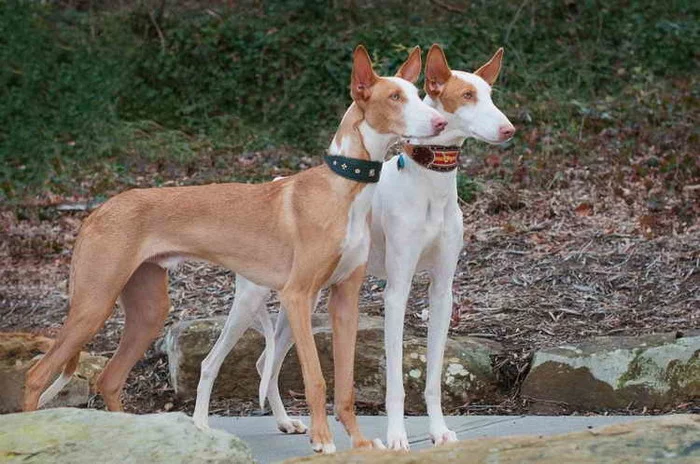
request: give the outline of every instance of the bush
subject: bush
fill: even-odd
[[[457,175],[457,188],[458,196],[462,201],[467,203],[471,203],[476,200],[476,196],[481,190],[480,184],[463,173],[459,172]]]
[[[699,38],[698,1],[563,2],[558,0],[531,2],[504,0],[470,2],[461,13],[446,10],[432,2],[359,2],[363,8],[347,9],[309,1],[264,2],[264,7],[224,10],[166,11],[162,17],[139,2],[124,10],[78,11],[26,1],[0,0],[0,185],[5,196],[12,198],[42,188],[55,188],[81,168],[101,159],[117,163],[133,157],[190,159],[203,149],[229,151],[289,146],[315,155],[325,149],[349,100],[348,87],[351,51],[358,42],[367,44],[381,73],[393,72],[412,46],[442,42],[454,69],[472,69],[486,61],[500,44],[506,47],[505,67],[495,94],[496,101],[523,124],[544,125],[554,133],[576,131],[582,112],[596,110],[596,102],[619,98],[630,85],[638,85],[697,72],[696,47]],[[576,150],[575,144],[563,144],[562,150]]]

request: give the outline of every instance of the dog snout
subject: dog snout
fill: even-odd
[[[443,131],[446,127],[447,123],[446,119],[441,116],[437,115],[439,116],[435,116],[431,119],[431,123],[434,131],[436,135]]]
[[[515,130],[514,126],[512,125],[504,125],[499,128],[499,136],[501,141],[506,141],[510,139],[514,136]]]

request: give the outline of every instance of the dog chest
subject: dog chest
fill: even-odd
[[[370,242],[370,235],[368,222],[371,205],[371,199],[375,189],[375,185],[368,185],[354,199],[348,213],[348,219],[345,236],[340,248],[340,259],[333,274],[332,275],[329,284],[333,284],[344,280],[359,266],[366,263],[368,257]]]

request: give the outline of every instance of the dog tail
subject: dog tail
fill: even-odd
[[[70,381],[77,368],[80,357],[80,352],[79,352],[69,360],[65,366],[61,374],[40,396],[38,407],[41,408],[53,399]]]
[[[263,329],[263,334],[265,339],[264,360],[263,368],[261,374],[261,379],[259,389],[259,396],[260,408],[264,410],[265,401],[267,394],[269,384],[271,379],[275,349],[275,334],[270,315],[266,308],[263,307],[258,313],[258,317]]]

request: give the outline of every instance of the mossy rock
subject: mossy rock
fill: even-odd
[[[500,345],[492,341],[462,336],[448,338],[443,366],[442,389],[444,408],[457,408],[469,401],[498,401],[500,396],[491,358],[502,351]],[[163,347],[168,355],[172,383],[181,398],[195,398],[200,371],[200,365],[214,344],[224,324],[225,318],[212,318],[202,320],[182,322],[172,327],[166,335]],[[384,348],[384,318],[360,315],[355,364],[356,401],[380,404],[384,403],[386,379],[386,362]],[[255,364],[264,347],[262,335],[250,329],[240,340],[222,366],[214,386],[214,396],[252,401],[257,400],[259,379]],[[425,336],[408,332],[404,334],[404,385],[406,393],[406,411],[418,413],[426,411],[423,396],[425,385],[427,340]],[[328,314],[315,314],[313,318],[314,336],[329,394],[333,391],[333,363],[332,332]],[[289,391],[304,392],[304,386],[296,351],[292,349],[283,366],[280,377],[280,390],[283,394]]]
[[[693,334],[679,338],[672,334],[663,334],[634,337],[599,337],[581,344],[562,346],[538,351],[533,358],[531,369],[524,383],[522,391],[523,395],[537,402],[558,402],[574,408],[589,410],[635,407],[661,408],[675,405],[700,397],[700,334]]]
[[[4,463],[49,463],[60,462],[78,464],[162,463],[166,464],[203,462],[210,463],[246,464],[254,462],[247,446],[237,437],[218,430],[200,431],[193,424],[191,419],[182,413],[173,413],[135,416],[130,414],[67,408],[59,408],[26,413],[4,415],[0,421],[0,461]]]

